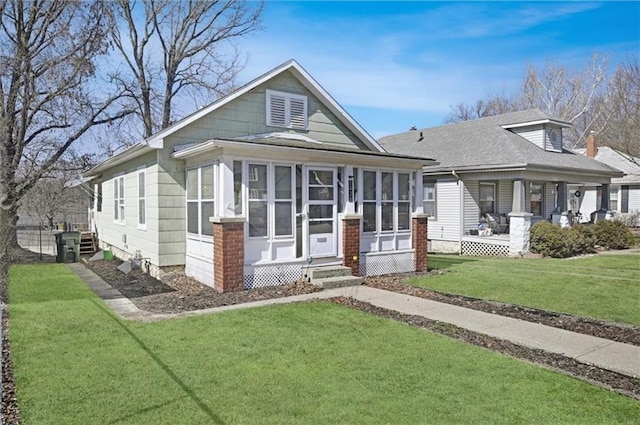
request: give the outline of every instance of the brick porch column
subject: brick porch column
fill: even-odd
[[[214,289],[221,293],[227,292],[244,291],[244,217],[213,217],[209,219],[213,224],[213,234],[214,246],[213,250],[214,276]]]
[[[413,223],[413,236],[412,245],[415,252],[414,263],[416,273],[428,270],[427,247],[428,214],[414,214],[412,219]]]
[[[350,267],[353,276],[359,276],[360,274],[359,264],[360,246],[360,226],[361,216],[354,214],[345,214],[342,216],[343,226],[342,245],[343,257],[343,266]]]

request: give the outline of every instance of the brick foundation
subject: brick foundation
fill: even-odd
[[[420,214],[413,217],[413,238],[412,245],[415,252],[415,272],[421,272],[427,270],[428,266],[427,249],[427,240],[428,216]]]
[[[343,259],[343,266],[350,267],[352,276],[359,276],[360,274],[359,266],[360,250],[360,223],[361,217],[358,215],[345,215],[343,218],[343,233],[342,237]]]
[[[234,217],[230,218],[222,217],[215,217],[211,219],[213,226],[214,251],[213,253],[214,261],[214,288],[221,293],[227,292],[244,291],[244,218],[240,217]]]

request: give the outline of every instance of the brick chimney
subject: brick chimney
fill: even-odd
[[[596,138],[594,132],[593,133],[592,131],[586,139],[586,156],[590,158],[595,158],[598,151],[597,143]]]

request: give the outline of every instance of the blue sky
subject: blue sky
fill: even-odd
[[[510,94],[519,87],[529,63],[540,66],[549,60],[571,68],[583,68],[594,52],[606,54],[612,64],[624,60],[628,54],[640,51],[640,2],[422,2],[347,2],[279,1],[267,0],[262,30],[240,41],[239,47],[247,54],[247,65],[239,77],[239,83],[244,83],[293,57],[374,137],[405,131],[411,126],[426,127],[440,125],[452,106],[461,102],[471,102],[492,94]]]

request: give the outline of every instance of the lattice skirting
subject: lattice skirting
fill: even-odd
[[[382,254],[361,254],[360,259],[360,267],[359,271],[361,276],[371,276],[397,273],[410,272],[415,269],[414,262],[414,251],[409,252]]]
[[[509,247],[504,245],[490,244],[480,242],[468,241],[462,241],[462,245],[461,254],[471,256],[509,256]]]
[[[244,269],[244,289],[253,289],[263,287],[284,285],[301,279],[303,275],[302,270],[306,263],[294,263],[290,264],[269,265],[259,266],[246,266]]]

